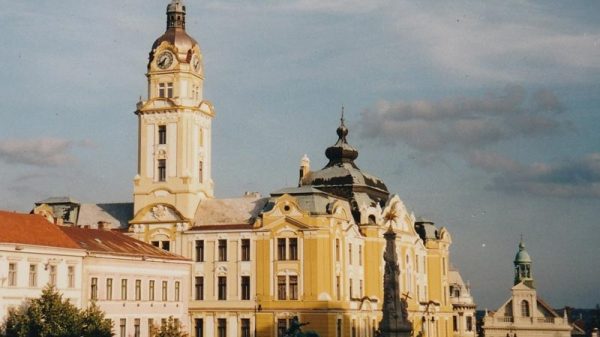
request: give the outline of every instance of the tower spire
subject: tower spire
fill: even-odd
[[[515,268],[515,272],[514,285],[518,284],[522,282],[529,286],[533,288],[533,280],[531,267],[532,263],[531,257],[525,249],[525,244],[521,234],[521,239],[519,243],[518,249],[519,249],[515,257],[514,264]]]

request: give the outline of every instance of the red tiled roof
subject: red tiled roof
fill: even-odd
[[[121,255],[168,259],[175,260],[188,260],[181,256],[170,253],[162,249],[127,236],[117,231],[111,231],[99,229],[95,229],[74,227],[61,227],[62,231],[82,248],[88,251],[93,252]]]
[[[49,222],[41,215],[17,213],[4,211],[0,211],[0,243],[9,243],[35,245],[54,247],[79,249],[80,247],[72,240],[60,230],[58,226]]]

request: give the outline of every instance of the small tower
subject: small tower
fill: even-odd
[[[385,268],[383,284],[384,294],[382,319],[379,326],[380,333],[379,337],[410,337],[413,325],[408,321],[407,302],[400,298],[400,289],[399,282],[400,270],[398,264],[398,260],[395,243],[397,236],[391,226],[384,234],[386,242],[386,246],[384,254]]]
[[[310,160],[306,153],[301,159],[300,163],[299,176],[299,180],[298,187],[302,186],[302,181],[305,176],[310,172]]]
[[[515,272],[514,284],[516,285],[523,282],[530,287],[533,288],[533,280],[531,268],[532,261],[530,256],[525,249],[525,245],[522,238],[521,239],[519,245],[519,250],[516,255],[514,260]]]

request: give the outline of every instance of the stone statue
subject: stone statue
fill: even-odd
[[[301,327],[309,324],[308,322],[304,323],[300,323],[298,316],[294,316],[290,321],[290,326],[287,330],[284,336],[285,337],[318,337],[320,336],[316,333],[312,331],[308,331],[305,333],[301,331]]]
[[[386,247],[383,258],[385,262],[383,308],[383,316],[379,327],[378,336],[385,337],[410,337],[412,330],[412,324],[408,321],[407,300],[400,298],[400,291],[399,282],[400,270],[398,266],[398,261],[395,244],[396,234],[390,226],[384,235],[386,242]]]

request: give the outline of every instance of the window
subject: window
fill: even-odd
[[[357,337],[356,323],[354,319],[352,321],[351,332],[351,336],[353,337]]]
[[[159,97],[163,98],[166,97],[166,91],[165,93],[166,84],[164,83],[159,83],[158,87],[159,89]]]
[[[284,238],[278,238],[277,241],[278,260],[286,260],[286,239]]]
[[[168,299],[168,282],[166,281],[162,281],[162,301],[165,301],[165,303]]]
[[[363,262],[362,264],[362,247],[360,244],[358,247],[358,258],[359,266],[362,266]]]
[[[120,319],[120,337],[126,337],[126,320],[127,319],[124,318]]]
[[[8,280],[8,285],[11,286],[16,286],[17,284],[17,277],[16,263],[9,263]]]
[[[108,300],[112,300],[113,286],[113,279],[111,278],[107,278],[106,281],[106,299]]]
[[[287,299],[286,290],[286,276],[279,276],[277,277],[278,293],[278,300],[285,300]]]
[[[135,299],[136,301],[140,301],[141,299],[141,280],[136,280],[135,283]]]
[[[336,299],[339,300],[341,299],[341,278],[340,276],[336,276]]]
[[[219,276],[218,279],[218,300],[226,300],[227,294],[227,278],[224,276]]]
[[[295,276],[289,276],[289,296],[290,300],[297,300],[298,298],[298,277],[294,275]]]
[[[287,323],[286,319],[278,319],[277,322],[277,337],[283,337],[286,335],[287,327]]]
[[[163,182],[166,180],[166,160],[164,159],[159,159],[158,162],[158,181]]]
[[[359,280],[359,297],[362,298],[363,296],[363,280]]]
[[[160,241],[151,241],[151,244],[156,247],[160,247]]]
[[[241,337],[250,337],[250,319],[244,318],[242,318],[241,321]]]
[[[167,91],[167,97],[169,98],[173,98],[173,84],[172,82],[168,82],[166,85]]]
[[[340,239],[337,239],[336,237],[335,246],[335,257],[337,262],[341,261],[340,260]]]
[[[352,300],[353,297],[353,282],[351,278],[349,280],[349,295]]]
[[[196,240],[195,242],[196,262],[204,262],[204,240]]]
[[[298,242],[297,238],[290,238],[289,241],[289,259],[292,260],[298,260]]]
[[[219,261],[227,261],[227,240],[221,239],[222,240],[218,240],[218,253]]]
[[[163,241],[161,242],[162,246],[162,249],[166,251],[170,251],[170,241]]]
[[[98,296],[98,283],[97,285],[98,279],[95,277],[94,276],[91,280],[91,291],[90,296],[91,300],[97,300]]]
[[[241,279],[241,299],[244,300],[250,300],[250,277],[248,276],[242,276]]]
[[[529,305],[528,301],[524,300],[521,303],[521,316],[524,317],[529,317],[530,315]]]
[[[127,279],[122,279],[121,282],[121,300],[127,300]]]
[[[199,161],[199,182],[202,183],[203,181],[203,161]]]
[[[194,319],[194,324],[195,336],[193,337],[204,337],[203,330],[203,319]]]
[[[37,265],[35,264],[30,264],[29,277],[29,287],[36,287],[37,285]]]
[[[149,293],[148,300],[150,301],[154,301],[155,299],[155,282],[154,280],[150,280],[149,283]]]
[[[466,319],[466,327],[467,331],[471,331],[473,330],[472,327],[473,329],[472,322],[472,316],[467,316]]]
[[[195,300],[204,300],[203,292],[204,286],[204,277],[200,276],[199,277],[195,277]]]
[[[180,301],[180,283],[181,282],[177,281],[175,283],[175,301]]]
[[[49,284],[53,286],[56,286],[57,282],[57,266],[55,265],[50,265],[49,268]]]
[[[456,332],[458,331],[458,318],[457,316],[453,316],[453,331]]]
[[[134,337],[140,337],[140,319],[135,319],[134,322]]]
[[[151,318],[149,318],[148,321],[148,336],[152,336],[152,334],[154,330],[154,320]]]
[[[347,245],[349,246],[349,264],[352,264],[353,263],[352,252],[352,244]]]
[[[218,337],[226,337],[226,319],[220,318],[217,321],[217,323]]]
[[[158,128],[158,143],[161,144],[166,144],[167,140],[166,135],[167,137],[167,134],[166,125],[159,125]]]
[[[158,89],[159,87],[159,97],[164,98],[166,97],[171,98],[173,97],[173,83],[171,82],[167,82],[169,83],[159,83]]]
[[[241,242],[241,260],[244,261],[250,261],[250,239],[242,239]]]
[[[337,320],[336,331],[336,337],[342,337],[342,319],[338,318]]]
[[[74,288],[75,286],[75,270],[74,272],[75,267],[73,266],[68,266],[68,287],[70,288]]]

